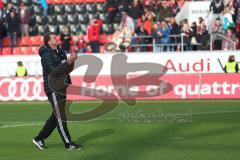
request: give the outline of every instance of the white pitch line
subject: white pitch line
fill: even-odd
[[[2,128],[10,128],[21,127],[30,126],[41,125],[45,124],[45,122],[29,123],[22,123],[21,125],[21,122],[7,122],[9,123],[13,123],[13,125],[10,125],[0,126],[0,130]],[[118,120],[118,118],[107,118],[103,119],[98,119],[94,120],[93,118],[93,120],[85,121],[68,121],[68,123],[73,123],[71,124],[78,123],[86,123],[96,121],[112,120]],[[0,124],[3,123],[7,123],[5,122],[0,122]],[[16,124],[17,123],[19,124]]]
[[[43,122],[33,123],[29,123],[17,124],[15,124],[19,122],[9,122],[12,123],[16,123],[13,125],[0,126],[0,130],[2,128],[11,128],[20,127],[31,126],[42,125],[45,123]],[[192,115],[199,115],[214,114],[232,113],[240,113],[240,111],[216,111],[214,112],[204,112],[192,113]],[[95,119],[88,121],[80,121],[82,122],[76,121],[68,121],[68,123],[84,123],[96,121],[112,120],[118,120],[118,118],[107,118],[105,119],[99,119],[93,120]],[[5,122],[0,122],[3,123],[7,123]],[[20,121],[19,123],[21,123]]]
[[[41,125],[45,123],[33,123],[29,124],[25,123],[27,124],[22,124],[12,125],[0,126],[0,128],[12,128],[19,127],[32,126]]]

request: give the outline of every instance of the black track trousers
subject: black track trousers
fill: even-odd
[[[48,99],[50,102],[53,109],[53,111],[51,115],[46,122],[39,134],[36,138],[42,140],[48,138],[56,127],[57,127],[59,133],[64,143],[67,144],[71,142],[71,138],[67,127],[67,124],[65,110],[66,99],[66,95],[61,94],[54,92],[50,94],[47,94]]]

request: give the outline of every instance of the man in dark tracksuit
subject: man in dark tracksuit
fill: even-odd
[[[58,47],[58,42],[55,33],[49,33],[44,36],[44,45],[40,47],[39,52],[40,57],[41,55],[41,63],[43,68],[44,90],[51,104],[53,111],[51,115],[37,136],[33,139],[33,143],[40,149],[45,149],[44,142],[45,139],[48,138],[55,128],[57,127],[59,133],[64,143],[66,148],[70,150],[83,148],[83,146],[72,142],[67,126],[66,119],[65,111],[66,95],[66,88],[71,84],[71,80],[69,74],[73,70],[74,62],[78,56],[76,54],[72,54],[68,59],[66,55],[66,52]],[[50,81],[52,77],[58,78],[57,76],[60,72],[66,74],[67,78],[64,79],[64,83],[60,84],[59,89],[55,89]],[[57,83],[57,79],[56,81],[52,83]]]

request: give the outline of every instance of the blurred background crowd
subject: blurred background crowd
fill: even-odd
[[[47,32],[55,32],[58,36],[61,47],[68,52],[91,53],[99,53],[104,52],[106,44],[113,43],[120,47],[125,43],[132,44],[127,50],[135,52],[143,52],[180,51],[181,49],[186,51],[205,50],[209,50],[212,44],[214,50],[232,50],[235,48],[239,49],[238,39],[240,38],[240,0],[212,0],[209,7],[208,20],[204,17],[199,17],[197,21],[190,23],[187,18],[177,23],[175,18],[186,1],[184,0],[64,0],[0,0],[0,46],[2,55],[13,54],[36,54],[39,46],[41,45],[42,37]],[[153,40],[156,47],[147,44],[153,44]],[[185,45],[180,45],[182,41]],[[218,33],[224,37],[218,36]],[[237,43],[230,43],[232,41]]]

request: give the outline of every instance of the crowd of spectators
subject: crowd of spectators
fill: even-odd
[[[210,34],[213,34],[213,46],[215,50],[230,50],[234,48],[233,43],[217,35],[220,34],[231,40],[235,41],[240,38],[240,0],[211,0],[209,19],[208,21],[200,17],[197,22],[189,23],[188,19],[185,19],[178,24],[174,18],[181,9],[181,8],[185,0],[106,0],[105,8],[106,22],[108,24],[113,24],[118,19],[120,19],[119,24],[113,35],[112,42],[121,43],[124,41],[130,41],[132,46],[130,49],[131,51],[142,52],[152,51],[154,49],[147,44],[155,44],[154,51],[160,52],[163,51],[177,51],[181,50],[181,37],[178,35],[183,35],[184,50],[188,51],[197,50],[208,50],[210,47]],[[9,2],[5,8],[1,0],[0,1],[1,16],[0,23],[0,47],[3,48],[3,37],[8,36],[10,40],[10,47],[17,46],[17,37],[29,36],[29,25],[31,25],[31,16],[28,11],[28,8],[22,3],[18,6],[14,6]],[[89,22],[86,33],[87,40],[82,33],[81,33],[76,41],[77,50],[80,52],[89,53],[96,53],[100,52],[100,35],[103,22],[95,17],[93,17]],[[67,25],[61,32],[60,39],[62,43],[62,47],[69,53],[71,49],[71,31]],[[38,3],[42,5],[43,11],[43,16],[47,16],[47,10],[48,6],[45,0],[37,0]]]
[[[0,38],[1,36],[0,42],[0,46],[2,49],[3,43],[3,38],[6,36],[8,36],[10,40],[10,47],[18,46],[17,41],[18,43],[17,39],[20,34],[21,37],[28,36],[29,34],[29,29],[30,15],[26,6],[22,2],[18,8],[14,6],[13,5],[12,3],[8,3],[6,7],[4,9],[2,1],[0,1],[1,10],[0,29]]]
[[[22,1],[19,5],[20,6],[15,6],[11,3],[7,3],[5,7],[2,1],[3,0],[0,0],[0,24],[1,22],[0,35],[1,39],[0,40],[0,48],[4,47],[3,46],[3,37],[8,36],[10,40],[9,47],[14,48],[12,47],[18,46],[18,37],[30,36],[29,35],[29,26],[34,24],[31,24],[35,22],[32,22],[33,18],[36,15],[30,15],[28,8]],[[46,0],[36,0],[36,4],[37,3],[42,7],[43,11],[43,16],[48,16],[47,13],[48,5]]]
[[[132,48],[133,51],[150,51],[151,48],[142,45],[150,43],[152,44],[153,40],[148,38],[140,38],[150,36],[154,38],[155,48],[155,52],[168,51],[177,51],[181,49],[180,40],[181,42],[179,35],[183,35],[183,42],[184,46],[183,49],[187,51],[196,50],[210,50],[210,34],[213,34],[213,49],[218,50],[234,50],[234,45],[231,41],[236,41],[240,36],[239,28],[240,26],[240,0],[212,0],[209,9],[208,21],[201,17],[199,17],[198,21],[190,24],[187,18],[177,24],[174,18],[181,8],[181,4],[176,0],[162,1],[156,0],[148,0],[141,2],[137,0],[133,0],[133,2],[128,1],[124,3],[126,5],[120,5],[122,1],[117,3],[112,0],[107,0],[109,23],[112,23],[114,17],[123,11],[128,13],[128,21],[133,21],[130,24],[134,23],[134,27],[128,26],[134,28],[133,35],[132,46],[137,46]],[[225,35],[226,39],[218,35]],[[133,38],[137,35],[139,38]]]

